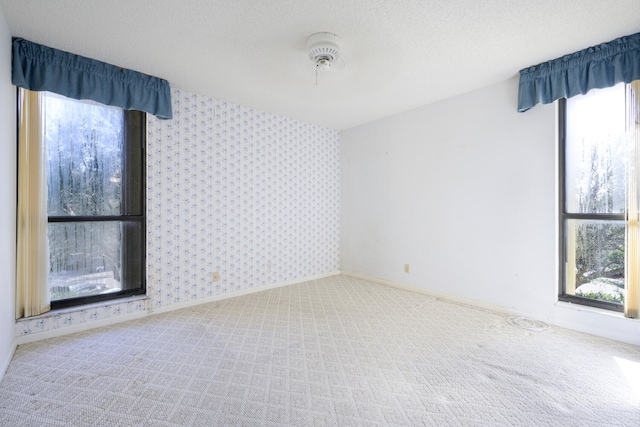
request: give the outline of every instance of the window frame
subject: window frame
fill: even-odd
[[[134,222],[139,224],[140,241],[139,254],[139,269],[136,273],[140,279],[140,287],[110,293],[77,297],[51,301],[51,310],[79,306],[146,294],[146,133],[146,113],[136,110],[130,110],[122,109],[124,122],[124,138],[122,162],[123,177],[127,176],[126,183],[122,188],[122,195],[123,213],[119,215],[110,215],[88,216],[84,215],[52,216],[47,216],[47,223],[108,222],[106,221]],[[123,262],[121,270],[124,275],[131,271],[130,267],[125,267],[127,258],[127,233],[123,232],[121,245]],[[140,214],[127,213],[126,206],[136,204],[135,208]],[[138,187],[135,192],[130,190],[134,187]],[[132,193],[138,193],[136,198]]]
[[[567,169],[566,158],[566,129],[567,105],[566,98],[560,98],[558,102],[558,179],[558,213],[558,228],[559,260],[558,273],[559,283],[558,300],[617,312],[624,312],[624,304],[598,300],[566,293],[567,274],[566,270],[567,262],[567,221],[573,219],[581,220],[620,221],[626,225],[627,219],[626,214],[602,213],[567,213],[566,186],[566,173]]]

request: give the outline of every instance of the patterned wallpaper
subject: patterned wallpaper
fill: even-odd
[[[98,308],[85,309],[18,322],[16,331],[19,336],[170,305],[334,272],[339,270],[340,133],[334,130],[195,94],[172,89],[174,120],[148,119],[147,158],[147,294],[151,300],[144,303],[111,303]],[[212,272],[219,272],[220,280],[213,283]]]
[[[155,307],[337,271],[339,266],[339,132],[310,124],[190,93],[173,90],[174,119],[169,121],[150,118],[148,125],[148,258],[149,294]],[[220,281],[212,282],[213,271],[219,272]]]

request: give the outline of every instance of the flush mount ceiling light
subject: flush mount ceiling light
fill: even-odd
[[[331,69],[340,56],[341,39],[335,34],[327,32],[321,32],[311,35],[307,40],[306,45],[309,59],[315,64],[317,71],[326,71]]]

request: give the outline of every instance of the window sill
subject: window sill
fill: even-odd
[[[564,301],[556,301],[555,306],[558,307],[578,311],[591,313],[610,317],[615,318],[632,320],[636,320],[638,319],[629,318],[625,317],[623,313],[616,311],[601,308],[593,307],[581,304]]]

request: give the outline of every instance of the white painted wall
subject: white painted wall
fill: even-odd
[[[511,80],[402,114],[344,131],[341,140],[341,271],[411,286],[426,291],[445,294],[496,306],[555,324],[640,344],[640,321],[627,319],[602,311],[578,308],[557,302],[555,112],[554,105],[539,105],[525,114],[516,112],[517,79]],[[410,264],[410,273],[404,273],[403,264]]]
[[[0,63],[0,150],[1,154],[0,159],[0,378],[2,377],[15,348],[14,332],[15,312],[15,241],[16,206],[16,103],[15,88],[11,83],[11,35],[3,13],[0,8],[0,58],[4,58]]]

